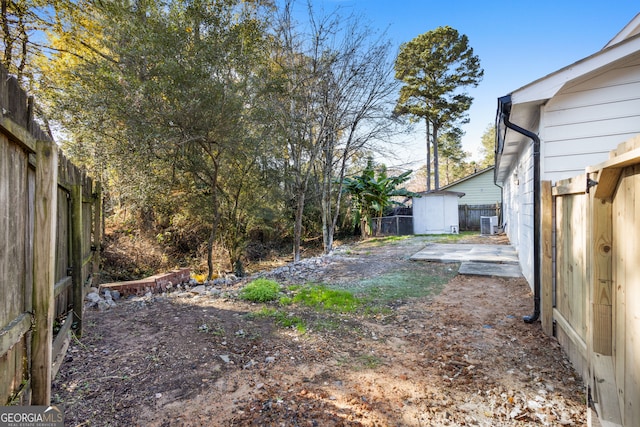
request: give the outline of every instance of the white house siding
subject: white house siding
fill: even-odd
[[[482,173],[458,183],[447,186],[446,189],[452,191],[465,193],[465,195],[458,199],[458,204],[475,205],[483,205],[501,203],[501,189],[494,184],[494,172],[492,168]]]
[[[640,53],[631,59],[607,68],[606,70],[581,78],[562,89],[542,108],[540,136],[542,141],[541,152],[541,175],[543,180],[557,181],[584,173],[585,167],[599,163],[607,159],[610,151],[616,148],[618,144],[627,140],[640,132]]]
[[[505,183],[503,191],[503,224],[506,224],[505,231],[509,238],[510,242],[519,254],[519,259],[523,275],[531,286],[533,282],[533,248],[530,243],[533,239],[533,170],[532,143],[520,154],[517,164],[510,174],[508,179]]]

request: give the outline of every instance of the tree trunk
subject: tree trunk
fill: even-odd
[[[322,217],[323,250],[326,255],[332,251],[333,241],[333,228],[331,199],[332,183],[333,147],[334,148],[331,138],[328,138],[325,143],[322,173],[321,209]]]
[[[430,129],[429,122],[428,118],[425,120],[426,124],[426,147],[427,151],[426,166],[426,190],[429,191],[431,190],[431,148]]]
[[[304,189],[298,188],[298,193],[296,199],[296,210],[294,226],[294,237],[293,248],[294,262],[300,261],[301,257],[301,249],[300,251],[302,232],[302,223],[304,207],[305,199],[305,193]]]
[[[212,194],[213,214],[213,219],[209,238],[207,242],[207,259],[208,273],[207,280],[212,280],[213,278],[214,267],[213,262],[213,252],[214,246],[217,236],[217,230],[219,223],[220,218],[220,214],[218,205],[217,200],[217,191],[216,187],[217,183],[217,166],[215,172],[213,176],[213,181],[211,185]]]
[[[212,280],[213,276],[213,248],[216,236],[215,227],[212,227],[209,238],[207,242],[207,261],[208,271],[207,280]]]
[[[434,189],[437,190],[439,189],[439,171],[438,148],[438,141],[437,137],[438,131],[438,127],[434,125],[433,128],[433,142],[432,140],[433,148],[434,170]]]
[[[368,221],[366,217],[362,217],[360,222],[361,228],[361,238],[364,239],[368,236]]]

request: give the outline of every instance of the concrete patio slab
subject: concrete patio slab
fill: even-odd
[[[458,274],[477,275],[484,275],[504,277],[520,277],[521,273],[517,253],[511,245],[462,244],[428,244],[426,247],[412,256],[410,260],[423,261],[427,261],[447,263],[462,263]]]
[[[475,275],[486,276],[509,277],[517,278],[522,276],[521,270],[519,264],[509,264],[474,262],[462,262],[459,269],[458,273],[462,275]]]

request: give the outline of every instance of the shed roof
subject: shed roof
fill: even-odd
[[[440,195],[444,196],[448,195],[460,197],[464,196],[465,194],[464,192],[460,192],[450,191],[439,189],[441,190],[433,190],[416,193],[419,194],[421,198],[422,197],[429,196],[436,196]]]

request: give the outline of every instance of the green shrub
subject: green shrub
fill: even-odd
[[[277,299],[280,291],[280,286],[276,281],[260,278],[249,283],[240,291],[239,296],[242,299],[254,302],[263,302],[272,301]]]
[[[312,307],[322,308],[333,311],[340,312],[353,312],[362,302],[349,291],[330,289],[322,285],[313,285],[311,286],[302,288],[293,299],[294,302],[303,304]]]

